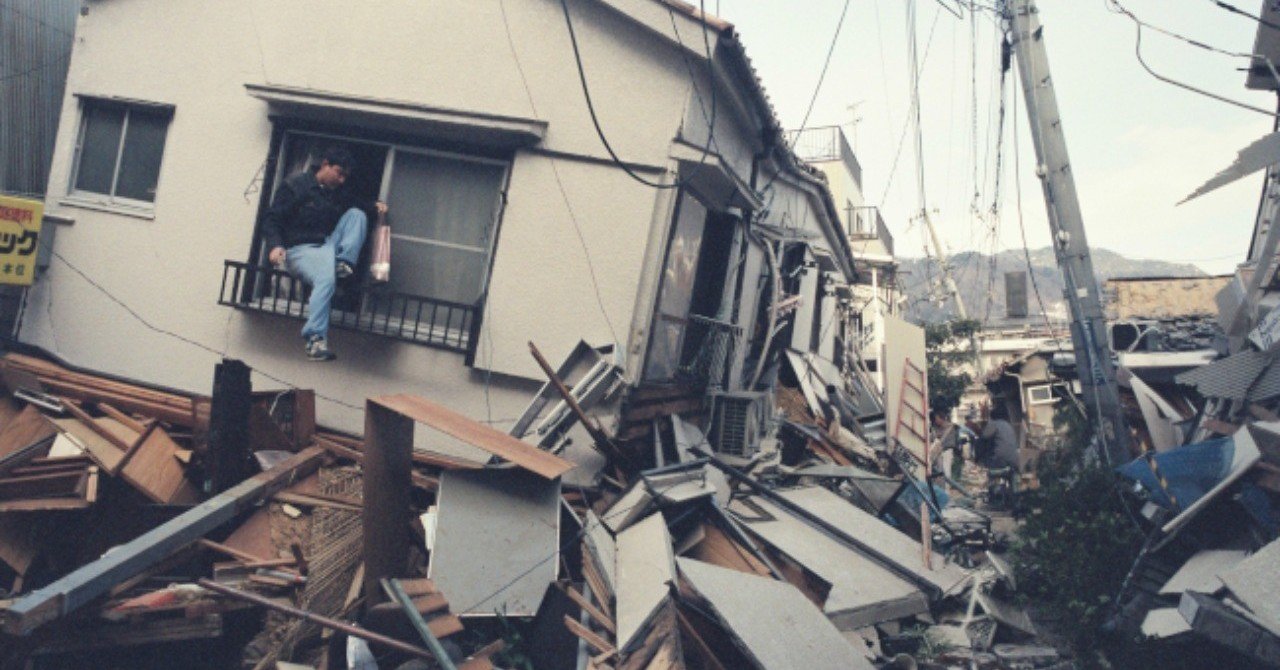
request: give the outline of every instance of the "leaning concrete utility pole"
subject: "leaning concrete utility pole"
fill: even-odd
[[[1057,263],[1064,276],[1066,298],[1072,314],[1071,332],[1084,401],[1095,423],[1112,466],[1128,459],[1130,441],[1119,400],[1115,370],[1106,333],[1106,324],[1069,159],[1040,22],[1034,0],[1003,0],[1003,13],[1018,68],[1037,159],[1036,171],[1042,185]]]

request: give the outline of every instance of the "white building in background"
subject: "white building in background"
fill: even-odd
[[[607,152],[592,124],[561,3],[555,0],[388,2],[349,4],[253,0],[230,7],[193,0],[103,0],[86,4],[78,24],[45,207],[59,221],[55,261],[29,293],[20,336],[77,365],[199,392],[210,390],[214,365],[222,355],[241,359],[260,372],[256,385],[316,388],[322,423],[359,432],[365,397],[407,391],[500,424],[518,414],[543,377],[527,350],[530,340],[555,362],[581,342],[618,344],[625,379],[631,386],[685,383],[712,337],[730,337],[737,345],[714,383],[735,390],[751,383],[787,280],[799,284],[792,345],[834,355],[836,304],[826,287],[858,282],[844,214],[827,185],[794,159],[732,26],[675,0],[571,0],[568,5],[595,113],[617,158]],[[301,288],[266,266],[260,219],[276,185],[293,172],[314,165],[321,148],[336,141],[353,148],[360,168],[349,186],[389,201],[394,234],[390,287],[349,282],[335,301],[334,364],[311,364],[301,355]]]
[[[843,312],[846,331],[841,334],[840,342],[848,347],[850,352],[857,351],[883,391],[884,377],[880,364],[885,342],[885,317],[903,315],[905,296],[898,286],[897,273],[898,265],[894,252],[894,241],[877,206],[868,205],[863,193],[862,168],[841,127],[827,126],[788,132],[788,137],[797,156],[824,175],[839,209],[839,220],[860,273],[854,283],[838,287],[834,278],[827,280],[831,287],[826,306],[827,313]],[[833,346],[832,355],[837,363],[841,354]]]

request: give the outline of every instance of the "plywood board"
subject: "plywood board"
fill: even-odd
[[[502,432],[468,418],[449,409],[425,399],[407,395],[373,397],[370,401],[494,455],[514,463],[527,470],[547,479],[554,479],[575,467],[573,463],[544,451]]]
[[[560,485],[518,468],[448,471],[442,473],[437,501],[438,513],[434,547],[429,564],[429,576],[441,592],[447,594],[454,612],[464,616],[504,614],[521,617],[535,615],[547,588],[557,578],[560,511]]]
[[[891,437],[899,419],[899,404],[902,393],[905,365],[907,360],[921,370],[926,370],[925,330],[896,316],[886,315],[884,319],[884,358],[882,362],[885,378],[885,389],[886,429]],[[904,431],[898,434],[903,446],[920,458],[924,458],[925,444],[915,436]],[[908,389],[907,396],[913,406],[917,405],[915,393]],[[924,390],[927,398],[927,378]]]
[[[53,425],[33,406],[28,405],[17,416],[0,428],[0,457],[6,456],[43,439],[50,437],[57,432]]]
[[[804,668],[808,670],[870,670],[874,667],[798,589],[788,583],[751,575],[680,557],[677,562],[681,576],[709,605],[713,613],[761,668]]]
[[[193,504],[199,499],[195,489],[186,478],[181,464],[177,457],[180,448],[160,426],[153,426],[130,453],[121,470],[121,476],[155,502],[166,504]]]
[[[661,513],[655,513],[617,535],[617,606],[616,621],[618,650],[625,651],[653,614],[669,596],[669,585],[676,575],[671,543],[666,524]]]
[[[925,594],[903,578],[859,552],[852,549],[765,500],[752,497],[751,504],[764,512],[763,516],[741,501],[735,501],[730,509],[749,530],[767,544],[832,585],[823,610],[840,630],[852,630],[884,621],[910,616],[929,611]]]

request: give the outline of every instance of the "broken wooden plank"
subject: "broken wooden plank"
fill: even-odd
[[[422,398],[406,395],[390,395],[370,399],[368,404],[382,407],[430,427],[517,465],[547,479],[553,479],[576,467],[573,463],[517,439],[507,434],[475,421],[442,406]],[[370,433],[366,427],[366,436]]]
[[[57,430],[34,406],[28,405],[11,421],[6,424],[0,432],[0,457],[7,456],[35,443],[48,438],[56,434]]]
[[[194,504],[198,499],[197,491],[185,477],[185,472],[175,455],[181,450],[159,425],[152,425],[130,452],[120,470],[120,475],[127,481],[153,501],[164,504]]]
[[[616,653],[616,648],[601,636],[566,614],[564,618],[564,623],[567,629],[582,640],[595,649],[597,653],[608,654]]]
[[[410,542],[410,526],[413,516],[411,504],[411,456],[413,440],[413,423],[411,418],[370,398],[366,403],[364,451],[360,461],[363,468],[363,498],[365,512],[362,516],[363,557],[365,562],[365,595],[371,605],[386,600],[380,585],[381,579],[407,577]]]
[[[208,579],[201,579],[197,582],[203,587],[211,591],[256,604],[272,610],[310,622],[333,630],[424,659],[431,659],[435,656],[429,651],[348,623],[287,605],[281,603],[275,600],[223,585]]]
[[[51,419],[51,421],[61,431],[72,440],[106,472],[111,475],[117,474],[124,462],[127,452],[121,449],[112,441],[107,439],[89,425],[76,418]]]
[[[183,546],[200,538],[266,497],[319,467],[326,453],[320,448],[310,448],[291,457],[270,470],[263,472],[216,496],[129,542],[115,548],[100,559],[80,568],[44,587],[28,593],[0,610],[0,625],[8,634],[25,636],[40,626],[76,610],[109,590],[116,584],[144,570]]]
[[[616,626],[609,616],[587,600],[584,595],[580,593],[572,586],[561,582],[557,582],[556,586],[563,592],[598,624],[607,631],[612,634],[616,634]]]

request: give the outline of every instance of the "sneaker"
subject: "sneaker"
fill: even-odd
[[[305,346],[305,353],[309,360],[318,362],[331,361],[336,359],[336,355],[328,349],[327,340],[322,337],[312,337],[307,342]]]
[[[351,264],[341,260],[336,262],[335,272],[336,278],[340,280],[348,278],[354,274],[354,269]]]

